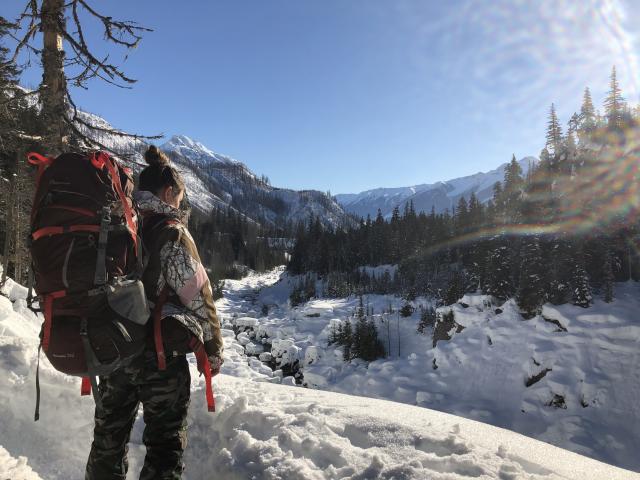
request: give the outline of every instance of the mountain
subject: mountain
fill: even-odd
[[[253,221],[268,226],[281,226],[302,221],[307,221],[310,217],[319,218],[324,225],[332,228],[354,224],[355,220],[332,198],[323,192],[312,190],[299,191],[271,186],[266,179],[257,177],[244,163],[224,155],[218,154],[203,144],[184,135],[176,135],[160,146],[170,157],[182,175],[187,186],[187,196],[192,206],[206,214],[215,208],[232,209]],[[84,133],[120,155],[130,163],[137,172],[144,167],[143,154],[147,147],[147,143],[132,137],[125,137],[82,128]],[[84,112],[79,112],[83,120],[102,129],[112,129],[106,120],[96,115]]]
[[[376,216],[379,208],[385,217],[389,217],[396,206],[403,207],[406,202],[412,201],[417,212],[423,211],[428,212],[434,207],[437,214],[455,206],[461,196],[468,198],[473,191],[481,202],[486,202],[493,196],[493,185],[498,181],[503,181],[505,169],[508,164],[504,163],[497,168],[486,173],[480,172],[475,174],[446,181],[442,181],[431,184],[422,184],[408,187],[388,188],[380,188],[369,190],[356,194],[339,194],[334,197],[346,210],[360,217]],[[518,162],[526,175],[531,165],[535,165],[539,160],[534,157],[525,157]]]
[[[311,216],[319,218],[325,226],[337,227],[352,224],[354,221],[337,202],[323,192],[312,190],[296,190],[273,187],[264,178],[259,178],[243,163],[212,151],[202,144],[183,135],[176,135],[159,147],[167,153],[175,163],[190,172],[204,184],[216,205],[230,207],[258,222],[276,226],[289,222],[305,221]]]

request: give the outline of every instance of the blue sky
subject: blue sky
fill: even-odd
[[[611,66],[616,63],[626,98],[637,103],[640,44],[631,26],[640,24],[640,6],[631,0],[450,1],[404,0],[232,0],[222,1],[116,0],[92,3],[113,17],[134,20],[153,29],[122,65],[128,75],[139,80],[132,90],[122,90],[93,81],[88,91],[74,90],[76,101],[82,108],[103,116],[119,128],[142,133],[186,134],[216,151],[243,161],[258,174],[267,174],[275,186],[329,190],[333,193],[349,193],[382,186],[401,186],[438,181],[492,169],[512,156],[537,155],[542,147],[548,106],[554,101],[564,122],[579,106],[583,88],[589,85],[599,106],[604,94]],[[120,60],[126,52],[105,47],[95,23],[86,24],[96,49]],[[25,72],[22,82],[33,87],[39,82],[40,72],[33,67]],[[2,15],[12,16],[20,10],[23,0],[10,0]]]

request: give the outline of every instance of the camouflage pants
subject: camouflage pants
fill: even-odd
[[[187,413],[190,396],[190,375],[187,360],[183,354],[167,360],[167,369],[163,371],[158,370],[154,352],[146,351],[130,365],[100,379],[99,390],[102,396],[103,411],[96,411],[94,437],[86,469],[85,480],[125,480],[128,468],[127,455],[130,434],[141,401],[143,406],[145,427],[142,438],[147,450],[143,468],[140,475],[140,480],[161,479],[180,479],[183,471],[182,455],[186,444]]]

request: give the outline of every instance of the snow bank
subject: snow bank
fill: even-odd
[[[525,321],[512,300],[498,306],[490,296],[466,294],[456,305],[439,309],[441,313],[452,310],[457,324],[465,328],[447,341],[441,341],[433,349],[431,335],[418,335],[416,331],[420,310],[407,318],[380,313],[391,307],[397,312],[404,301],[391,295],[365,295],[364,304],[374,311],[379,334],[390,356],[367,364],[361,361],[343,362],[341,347],[327,345],[332,324],[351,316],[358,305],[357,297],[315,300],[291,309],[283,297],[281,303],[270,308],[268,316],[259,319],[258,331],[277,339],[275,353],[279,354],[284,344],[299,347],[304,354],[300,363],[303,386],[388,400],[436,409],[512,430],[612,464],[640,471],[640,408],[637,400],[640,396],[640,324],[636,317],[640,307],[640,284],[616,285],[616,300],[609,305],[598,301],[590,308],[545,305],[541,316]],[[228,308],[240,313],[245,308],[254,308],[244,301],[252,290],[257,299],[277,297],[283,284],[269,272],[262,282],[255,279],[235,286],[226,299]],[[303,316],[311,308],[318,308],[319,317]],[[414,301],[415,306],[430,304],[425,298]],[[262,289],[255,293],[255,285]]]
[[[35,473],[27,464],[27,460],[24,456],[17,459],[13,458],[6,449],[0,446],[0,478],[8,480],[42,480],[40,476]]]
[[[185,455],[186,469],[185,480],[230,479],[415,479],[518,478],[595,480],[640,479],[640,475],[613,467],[506,430],[432,410],[386,401],[267,383],[280,381],[282,371],[261,374],[255,369],[266,368],[258,359],[245,357],[231,346],[238,345],[231,337],[224,337],[227,348],[223,374],[214,379],[218,410],[214,415],[206,411],[203,383],[192,362],[192,400],[189,412],[189,442]],[[14,302],[0,295],[0,479],[22,480],[82,478],[92,434],[93,402],[91,397],[79,397],[79,381],[55,372],[43,356],[41,360],[41,381],[43,389],[41,421],[33,423],[34,377],[38,334],[41,318],[24,309],[24,299],[17,298]],[[129,454],[130,466],[129,479],[137,478],[144,456],[142,441],[143,422],[140,414],[132,431]],[[394,362],[376,362],[385,376],[395,371]],[[284,377],[282,384],[295,384],[294,377]],[[293,345],[283,342],[286,351]],[[331,378],[325,373],[320,378]]]

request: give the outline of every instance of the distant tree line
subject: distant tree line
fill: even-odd
[[[196,243],[203,263],[209,271],[211,277],[216,280],[227,278],[240,278],[245,275],[247,268],[258,271],[265,271],[286,263],[286,252],[287,244],[278,242],[287,233],[281,229],[262,225],[231,208],[222,209],[218,207],[206,215],[194,210],[189,221],[189,228]]]
[[[595,110],[589,89],[585,89],[580,111],[572,115],[564,132],[558,119],[554,104],[550,107],[545,144],[538,162],[524,174],[514,156],[506,168],[504,179],[494,185],[492,199],[482,204],[474,194],[459,199],[455,207],[442,213],[416,212],[411,202],[394,209],[389,220],[379,212],[375,219],[368,217],[352,229],[324,230],[316,218],[296,230],[296,242],[288,268],[292,274],[316,272],[332,286],[326,293],[339,296],[344,293],[371,292],[398,292],[407,295],[433,295],[451,304],[467,292],[482,292],[503,300],[514,296],[526,317],[537,314],[545,301],[559,304],[568,302],[585,307],[591,304],[595,292],[608,302],[614,298],[614,281],[638,280],[640,266],[636,248],[639,243],[638,219],[640,196],[640,128],[640,109],[630,107],[623,99],[614,67],[602,115]],[[398,275],[393,279],[372,278],[358,270],[361,265],[398,264]]]

